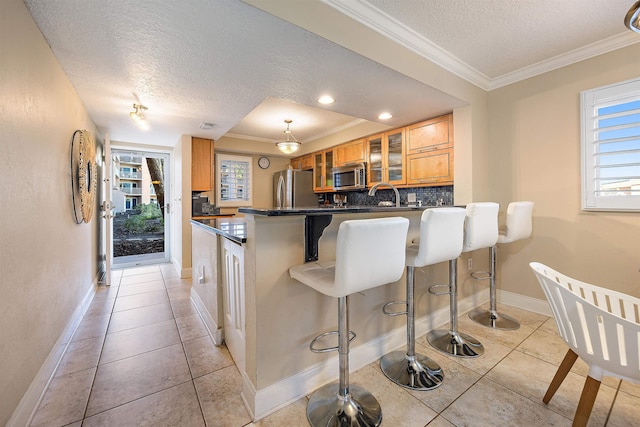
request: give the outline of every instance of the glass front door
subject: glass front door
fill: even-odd
[[[168,173],[169,169],[169,154],[113,149],[111,153],[112,174],[111,179],[111,198],[114,211],[112,239],[113,265],[118,268],[131,266],[169,262],[168,244],[169,216],[165,210],[169,187]]]

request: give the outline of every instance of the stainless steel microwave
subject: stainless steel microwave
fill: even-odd
[[[354,164],[336,167],[332,168],[333,180],[333,185],[335,190],[357,190],[366,189],[366,168],[365,163],[356,163]]]

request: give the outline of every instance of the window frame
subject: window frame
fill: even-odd
[[[596,181],[600,174],[601,169],[597,164],[595,148],[599,145],[597,139],[598,130],[606,127],[598,128],[598,110],[604,108],[627,103],[640,101],[640,78],[629,80],[580,92],[581,127],[581,195],[582,211],[607,211],[640,212],[640,195],[597,195]],[[640,126],[640,121],[631,124]],[[630,176],[629,181],[635,178]],[[637,153],[639,149],[633,149]],[[639,140],[640,135],[636,135]]]
[[[249,156],[232,155],[228,154],[218,153],[215,155],[216,159],[216,203],[218,207],[248,207],[252,206],[253,192],[253,158]],[[222,163],[226,161],[230,161],[246,163],[248,164],[247,171],[249,176],[248,179],[248,184],[249,190],[247,199],[240,199],[236,198],[229,200],[222,200],[222,170],[223,172]]]

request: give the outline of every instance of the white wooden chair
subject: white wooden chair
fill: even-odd
[[[592,285],[566,276],[540,263],[534,262],[530,264],[545,293],[554,316],[559,334],[570,348],[557,371],[543,399],[545,403],[549,402],[579,356],[590,368],[573,421],[573,426],[586,426],[603,376],[610,376],[640,384],[640,299],[604,288]]]

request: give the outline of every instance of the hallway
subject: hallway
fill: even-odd
[[[167,264],[115,271],[111,288],[101,286],[79,327],[30,426],[62,427],[99,426],[227,426],[232,427],[255,426],[306,426],[306,397],[253,424],[240,397],[241,377],[225,346],[215,347],[190,300],[191,279],[179,280],[173,266]],[[437,389],[426,392],[408,391],[389,382],[381,372],[377,361],[351,374],[351,381],[367,388],[378,398],[383,409],[383,426],[507,426],[543,425],[570,426],[586,373],[586,364],[578,362],[548,406],[541,403],[541,398],[567,348],[558,336],[552,318],[510,307],[502,307],[506,313],[520,319],[522,327],[515,331],[494,331],[475,324],[465,315],[460,316],[460,330],[479,338],[487,349],[485,355],[475,359],[463,359],[445,356],[432,350],[423,335],[418,338],[416,350],[435,359],[445,370],[445,382]],[[637,425],[640,419],[640,386],[605,377],[589,423],[593,426],[622,426]]]

